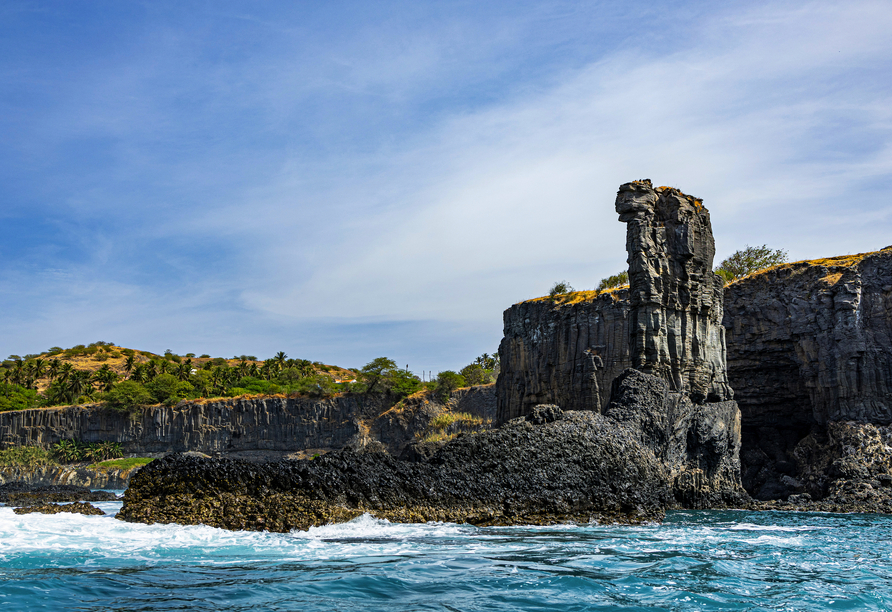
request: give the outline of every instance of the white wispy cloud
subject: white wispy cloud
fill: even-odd
[[[829,3],[738,5],[682,19],[667,15],[668,31],[635,31],[591,58],[558,67],[549,77],[508,83],[481,101],[449,100],[443,90],[489,79],[511,61],[507,54],[535,30],[532,16],[503,23],[485,43],[464,50],[459,42],[485,37],[483,30],[457,19],[409,36],[369,29],[333,48],[321,47],[317,65],[307,63],[306,49],[279,45],[274,56],[248,53],[211,69],[194,60],[202,45],[173,35],[147,59],[138,53],[119,76],[100,73],[85,106],[61,106],[49,125],[79,122],[73,132],[121,140],[114,185],[96,184],[71,196],[76,211],[92,220],[106,214],[126,230],[123,239],[99,236],[87,259],[65,277],[31,274],[29,290],[17,299],[23,310],[4,331],[20,344],[37,337],[56,344],[68,321],[68,335],[129,337],[158,349],[259,353],[300,346],[301,355],[355,365],[384,353],[438,369],[456,367],[498,344],[502,310],[517,301],[543,294],[558,279],[584,289],[625,267],[625,227],[616,220],[612,199],[620,182],[646,177],[702,197],[712,213],[719,258],[748,243],[787,248],[794,259],[881,248],[891,242],[892,216],[887,197],[892,167],[892,41],[892,11],[886,2],[853,2],[840,7]],[[193,129],[175,112],[181,98],[202,110]],[[151,267],[124,253],[127,241],[151,251]],[[132,183],[132,208],[117,212],[114,204]],[[0,277],[0,292],[13,293],[22,275]],[[113,99],[115,111],[106,125],[101,121],[103,99]],[[162,76],[175,65],[179,70],[173,84]],[[243,116],[251,129],[230,126]]]

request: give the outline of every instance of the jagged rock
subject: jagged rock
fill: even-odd
[[[628,329],[629,305],[627,291],[615,291],[610,293],[573,296],[580,298],[567,301],[542,298],[514,305],[504,312],[504,336],[499,348],[501,371],[497,381],[498,424],[527,414],[537,404],[556,404],[567,410],[589,410],[600,412],[609,399],[611,383],[623,370],[631,366],[629,356]]]
[[[530,413],[526,416],[525,420],[535,425],[539,425],[553,422],[561,418],[564,413],[558,405],[541,404],[534,407]]]
[[[669,187],[654,188],[648,179],[625,184],[620,187],[615,204],[621,222],[627,223],[627,242],[630,288],[630,322],[629,327],[632,368],[666,379],[673,385],[673,390],[688,395],[696,403],[730,400],[733,396],[725,369],[725,345],[722,321],[722,279],[711,271],[715,250],[709,213],[700,200]]]
[[[622,424],[662,461],[670,479],[675,499],[684,508],[710,508],[738,506],[747,502],[748,496],[741,485],[739,456],[740,442],[740,412],[735,402],[731,401],[695,405],[686,395],[672,392],[667,381],[629,368],[614,381],[611,400],[605,411],[607,417]]]
[[[89,503],[90,502],[75,502],[66,504],[47,503],[14,508],[13,512],[18,515],[33,513],[51,514],[66,513],[74,513],[86,515],[105,515],[105,512]]]
[[[399,461],[384,453],[356,453],[348,448],[313,460],[262,464],[172,456],[149,464],[131,481],[119,519],[141,522],[203,523],[226,528],[283,531],[348,520],[368,511],[374,516],[402,522],[447,521],[480,524],[544,524],[567,521],[636,522],[659,519],[667,508],[682,506],[691,508],[740,506],[749,500],[739,483],[739,467],[735,462],[740,429],[735,403],[695,405],[685,396],[670,392],[667,382],[631,369],[621,377],[606,416],[587,411],[563,411],[555,405],[537,406],[527,418],[517,418],[498,429],[471,435],[461,435],[432,453],[422,445],[412,446],[412,461]]]

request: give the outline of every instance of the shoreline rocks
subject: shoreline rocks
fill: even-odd
[[[73,513],[87,515],[105,515],[105,512],[89,503],[90,502],[73,502],[68,504],[46,503],[13,508],[15,514],[20,515],[34,513],[48,514],[69,513]]]

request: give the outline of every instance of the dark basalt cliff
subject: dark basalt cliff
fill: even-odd
[[[503,422],[527,414],[536,404],[557,404],[568,410],[591,410],[599,413],[608,403],[612,381],[625,369],[631,366],[628,337],[629,305],[627,291],[622,290],[571,301],[543,298],[517,304],[504,312],[504,337],[499,348],[501,371],[497,384],[498,421]]]
[[[788,264],[741,279],[726,287],[724,323],[728,330],[728,372],[743,414],[744,444],[744,481],[748,490],[761,499],[778,498],[807,490],[815,499],[827,494],[829,471],[822,480],[813,478],[813,457],[806,461],[797,446],[830,436],[829,424],[846,421],[883,425],[892,424],[892,247],[875,253]]]
[[[299,449],[327,449],[343,447],[363,437],[363,419],[372,419],[390,408],[395,400],[379,395],[348,395],[323,399],[272,397],[240,398],[208,401],[184,402],[174,407],[156,406],[145,408],[132,415],[101,406],[76,406],[54,409],[38,409],[0,413],[0,446],[49,446],[63,439],[77,439],[85,442],[110,441],[121,443],[125,453],[144,456],[173,452],[195,451],[226,454],[265,451],[291,451]]]

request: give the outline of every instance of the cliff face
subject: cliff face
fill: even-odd
[[[501,372],[497,382],[498,422],[503,423],[510,419],[527,414],[536,404],[556,404],[567,410],[587,410],[601,412],[609,398],[612,381],[631,364],[629,356],[629,304],[627,291],[617,291],[578,301],[539,299],[514,305],[504,312],[504,337],[499,348]]]
[[[615,205],[620,221],[627,223],[627,245],[630,287],[630,312],[629,339],[631,346],[632,368],[668,380],[675,391],[688,395],[695,403],[723,401],[734,397],[726,375],[724,330],[721,325],[723,280],[712,271],[715,249],[709,214],[699,200],[668,187],[653,188],[648,179],[621,185]]]
[[[784,265],[737,281],[726,288],[724,321],[728,332],[728,370],[743,416],[744,438],[744,483],[756,496],[765,499],[801,492],[810,469],[794,450],[807,435],[826,436],[829,424],[842,421],[887,425],[892,423],[892,248],[874,253]],[[812,495],[822,495],[812,486]]]
[[[724,322],[728,332],[728,361],[731,381],[749,426],[761,426],[790,421],[806,424],[848,420],[886,424],[892,423],[892,248],[862,257],[838,258],[786,265],[739,280],[726,289]]]
[[[133,416],[107,408],[96,406],[77,406],[54,409],[38,409],[0,413],[0,446],[49,446],[63,439],[77,439],[85,442],[106,441],[119,442],[127,454],[148,455],[168,452],[197,451],[207,453],[229,453],[253,451],[291,451],[301,449],[342,448],[361,434],[362,419],[373,418],[387,409],[391,402],[381,395],[353,395],[323,399],[291,398],[240,398],[229,400],[184,403],[174,407],[156,406],[145,408]]]

